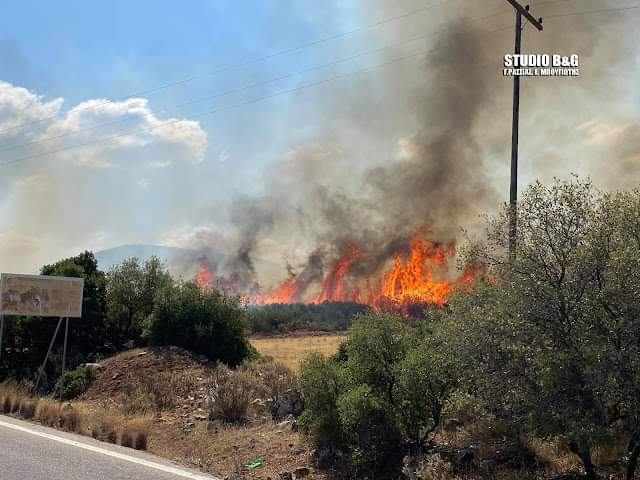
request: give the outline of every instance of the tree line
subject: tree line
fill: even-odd
[[[235,298],[228,297],[215,290],[201,290],[194,283],[174,280],[158,258],[153,258],[143,262],[134,258],[126,260],[105,273],[99,269],[94,253],[84,252],[76,256],[42,267],[40,274],[84,278],[84,290],[82,318],[70,320],[70,326],[67,365],[71,369],[85,362],[94,362],[120,351],[141,346],[176,345],[203,355],[214,361],[219,361],[235,366],[255,354],[247,338],[245,324],[245,310]],[[5,327],[0,364],[0,381],[8,378],[25,381],[32,381],[44,359],[57,323],[56,319],[26,316],[5,317]],[[45,370],[44,390],[50,389],[56,381],[61,366],[62,348],[60,333]]]

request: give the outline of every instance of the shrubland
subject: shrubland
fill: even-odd
[[[351,302],[334,302],[326,301],[319,304],[276,304],[252,307],[248,309],[246,317],[246,324],[250,333],[263,335],[272,334],[284,334],[296,331],[346,331],[351,325],[354,316],[369,310],[369,306]]]
[[[509,209],[487,220],[487,233],[481,241],[469,239],[462,262],[480,264],[484,273],[472,286],[458,290],[443,309],[429,311],[410,326],[402,319],[376,313],[360,317],[350,331],[345,345],[334,359],[309,356],[301,371],[301,383],[307,407],[300,422],[310,441],[319,448],[331,449],[334,460],[346,462],[352,478],[396,478],[404,464],[406,474],[408,458],[424,458],[411,464],[430,465],[451,422],[458,425],[475,446],[468,458],[477,457],[495,442],[510,438],[524,464],[531,455],[540,466],[542,445],[555,445],[556,456],[564,452],[576,459],[586,479],[595,480],[604,474],[633,480],[640,450],[640,191],[601,194],[587,181],[575,179],[569,182],[556,181],[547,187],[537,182],[526,191],[518,205],[517,248],[513,256],[509,254]],[[491,462],[459,464],[450,475],[462,474],[460,468],[482,471]],[[448,470],[440,465],[421,476],[428,479],[435,470]],[[482,477],[494,475],[485,469]]]
[[[484,237],[468,239],[460,257],[464,265],[474,264],[481,273],[474,283],[457,289],[442,308],[430,309],[414,320],[346,305],[324,305],[337,329],[348,328],[346,339],[334,356],[311,354],[303,363],[298,377],[278,365],[257,362],[244,332],[247,325],[254,331],[279,332],[314,324],[299,306],[272,306],[247,312],[237,301],[214,290],[199,290],[194,284],[173,281],[156,265],[132,261],[105,275],[98,270],[90,252],[44,267],[43,273],[85,277],[85,325],[72,331],[71,367],[134,345],[178,345],[204,355],[214,364],[202,387],[208,422],[250,426],[260,402],[276,403],[284,392],[301,390],[305,406],[297,424],[315,450],[316,464],[336,478],[369,479],[543,478],[563,474],[590,480],[605,478],[635,479],[640,451],[640,190],[608,193],[598,192],[588,181],[577,179],[530,186],[518,203],[516,251],[509,254],[509,208],[488,219]],[[32,379],[54,329],[50,322],[33,318],[11,318],[7,323],[7,340],[0,367],[3,377]],[[73,430],[83,420],[61,402],[36,398],[7,382],[0,391],[0,407],[5,411]],[[161,415],[175,406],[162,400],[183,389],[169,374],[162,382],[146,382],[129,391],[122,422],[136,429],[133,415]],[[68,398],[85,389],[86,376],[76,371],[62,379],[58,389]],[[135,443],[127,434],[109,427],[114,421],[104,418],[92,429],[99,438]],[[60,360],[56,351],[46,369],[52,379]],[[127,294],[127,276],[135,287]],[[357,313],[351,325],[348,316]]]

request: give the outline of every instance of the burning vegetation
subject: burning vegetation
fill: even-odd
[[[479,272],[471,266],[460,272],[454,268],[459,227],[472,231],[478,216],[497,200],[491,184],[481,141],[482,114],[493,99],[493,80],[485,69],[491,59],[479,31],[461,23],[452,26],[450,32],[440,38],[426,62],[407,69],[407,78],[419,78],[418,83],[399,81],[398,71],[384,83],[391,103],[411,91],[411,123],[397,122],[395,118],[371,114],[365,121],[359,112],[350,123],[355,129],[336,130],[332,127],[312,142],[294,146],[265,171],[262,184],[255,194],[234,196],[228,210],[229,238],[225,240],[233,258],[203,263],[195,282],[204,288],[216,288],[241,297],[249,304],[300,303],[315,304],[327,301],[358,302],[374,309],[412,315],[421,313],[428,306],[440,307],[446,303],[455,289],[470,283]],[[276,270],[255,264],[262,254],[271,261],[277,256],[290,255],[294,262],[280,283],[265,289]],[[363,154],[342,148],[343,135],[359,135],[363,124],[376,129],[367,135]],[[354,112],[371,111],[370,93],[365,90],[363,95],[348,98]],[[213,251],[219,239],[214,232],[210,238],[197,237],[197,251]],[[182,270],[192,273],[192,257]],[[451,62],[452,56],[468,59],[464,62]],[[397,145],[388,145],[388,138],[397,138]],[[360,155],[371,156],[365,163]],[[329,118],[324,124],[333,125]]]
[[[362,274],[358,268],[358,263],[367,259],[368,252],[355,245],[347,246],[337,260],[332,263],[324,274],[318,277],[320,281],[314,283],[314,277],[295,272],[289,265],[287,278],[271,290],[263,290],[256,282],[248,287],[241,287],[241,282],[235,281],[240,275],[233,273],[228,277],[216,275],[207,264],[207,257],[201,257],[199,269],[192,280],[202,289],[217,288],[230,295],[239,295],[246,304],[260,305],[301,303],[318,304],[326,301],[339,302],[354,302],[368,305],[377,310],[397,312],[406,315],[419,312],[427,306],[441,307],[446,303],[449,296],[456,288],[469,285],[479,273],[478,268],[468,265],[461,274],[451,272],[450,265],[456,254],[454,243],[444,244],[433,241],[424,229],[419,229],[408,242],[405,249],[397,251],[385,261],[381,270],[370,275]]]

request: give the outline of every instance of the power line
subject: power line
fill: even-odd
[[[243,102],[193,115],[189,118],[197,118],[237,108],[279,96],[297,92],[306,89],[328,83],[360,73],[377,69],[387,65],[395,63],[424,53],[419,53],[397,58],[381,64],[328,78],[315,82]],[[122,133],[97,139],[83,143],[40,153],[21,157],[8,161],[0,162],[0,166],[12,164],[26,160],[45,156],[96,144],[102,143],[129,135],[134,132],[124,132]],[[545,18],[554,18],[566,16],[595,14],[635,9],[639,9],[640,5],[617,8],[612,8],[577,12],[547,16]],[[149,127],[137,130],[138,134],[181,122],[181,119],[174,119]],[[507,27],[489,31],[482,33],[493,33],[512,28]],[[488,17],[504,14],[508,12],[502,12],[498,14],[493,14]],[[475,21],[485,19],[485,17],[470,20]],[[556,0],[552,3],[557,3],[564,0]]]
[[[361,73],[369,72],[412,58],[424,56],[432,52],[434,47],[426,51],[422,51],[400,57],[369,67],[327,78],[300,86],[242,102],[192,115],[190,118],[198,118],[256,103],[265,100],[293,93],[332,82]],[[48,151],[21,157],[0,163],[0,167],[36,158],[59,153],[101,143],[107,142],[128,136],[132,133],[128,131],[117,134],[82,143]],[[139,129],[134,133],[142,133],[147,132],[183,121],[179,119],[174,119],[149,127]],[[512,27],[504,27],[497,29],[484,32],[482,34],[495,33]]]
[[[181,108],[190,105],[195,105],[210,100],[230,95],[280,81],[314,71],[326,68],[394,48],[438,35],[449,30],[451,26],[446,26],[429,33],[411,37],[392,44],[362,52],[327,63],[307,68],[302,70],[232,89],[185,102],[159,110],[150,110],[149,113],[156,115]],[[134,119],[126,117],[130,115],[127,111],[125,118],[97,124],[71,132],[47,137],[6,147],[0,149],[0,153],[6,152],[29,146],[36,145],[77,135],[103,127],[121,124]],[[464,23],[477,22],[504,15],[511,12],[505,10],[484,16],[470,19]],[[93,109],[98,105],[92,105]]]
[[[235,63],[224,65],[208,73],[196,75],[172,82],[165,83],[155,87],[126,95],[118,100],[113,100],[107,99],[102,102],[76,110],[77,111],[91,110],[107,104],[153,93],[169,88],[212,76],[234,69],[247,66],[299,51],[334,40],[363,31],[379,27],[386,24],[412,16],[449,3],[452,0],[444,0],[395,16],[386,18],[370,24],[347,31],[331,35],[293,47],[278,51],[264,56]],[[67,110],[44,118],[29,122],[26,122],[0,131],[0,135],[12,131],[31,125],[41,123],[67,113],[71,110]]]
[[[603,13],[611,13],[618,12],[627,11],[640,8],[640,5],[632,5],[634,6],[617,7],[607,8],[603,9],[591,10],[569,13],[550,15],[545,16],[545,19],[553,18],[557,18],[582,15],[596,14]]]

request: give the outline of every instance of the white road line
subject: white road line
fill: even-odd
[[[22,432],[37,436],[68,445],[116,458],[122,460],[133,463],[192,480],[216,480],[215,477],[199,475],[192,473],[173,467],[149,461],[106,449],[65,438],[10,423],[0,420],[0,426]]]

